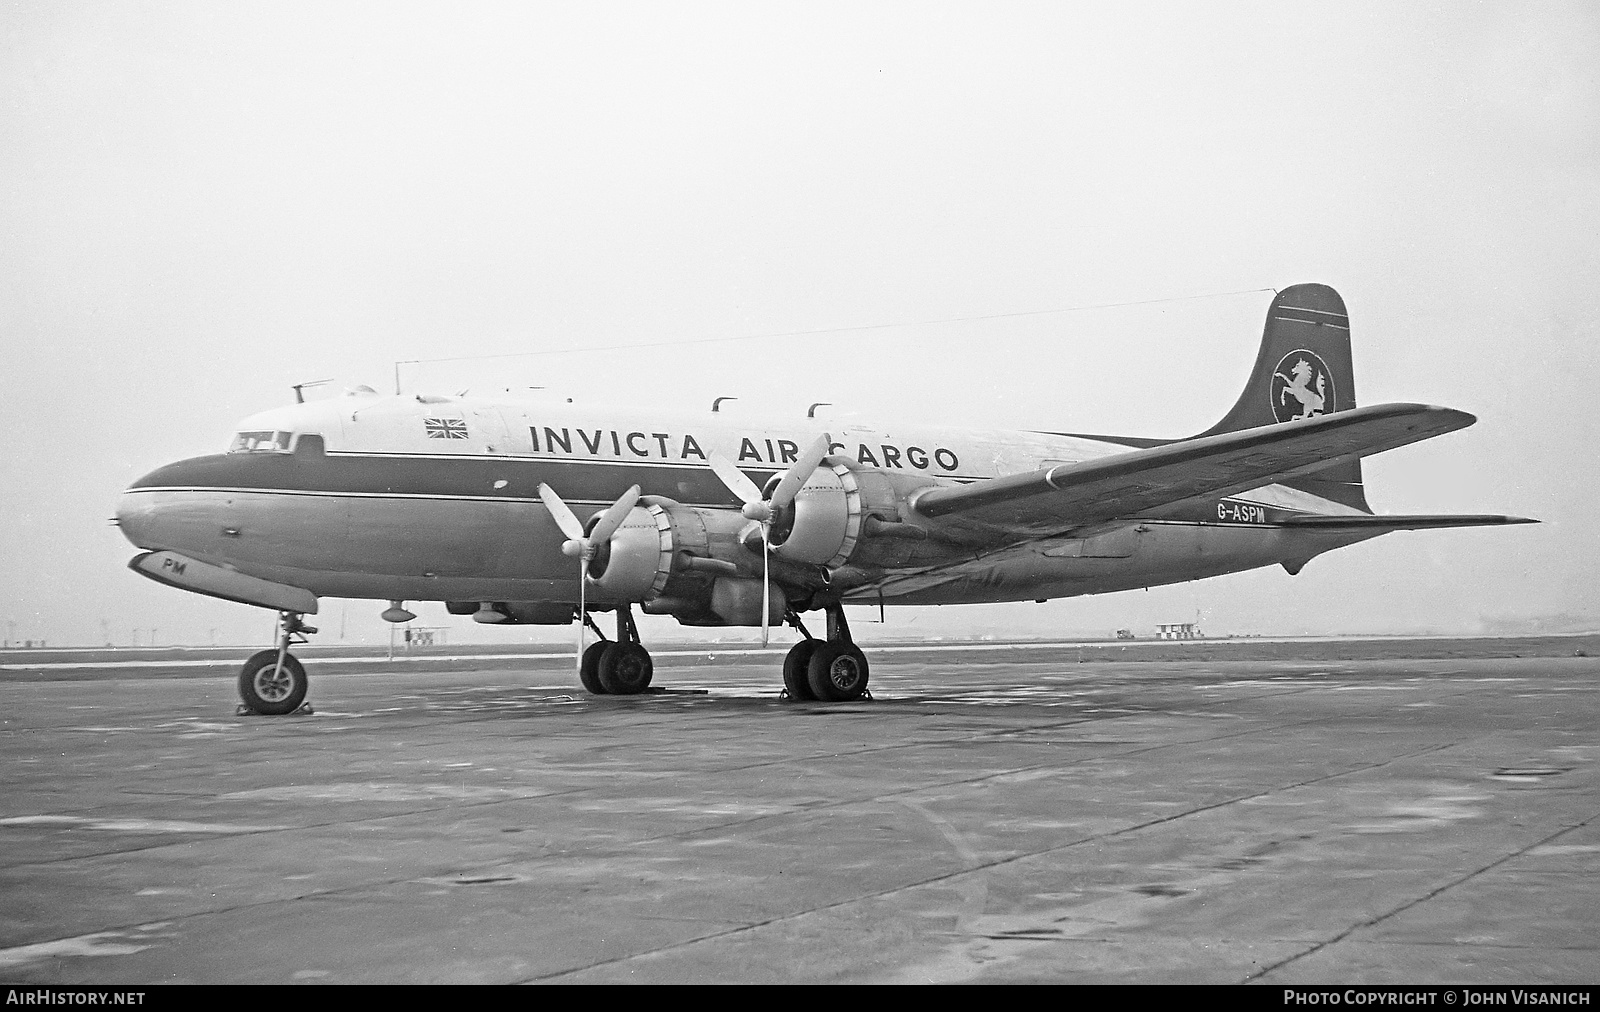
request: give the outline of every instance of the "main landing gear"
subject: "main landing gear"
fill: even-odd
[[[286,715],[300,710],[308,690],[308,680],[302,664],[287,650],[291,644],[307,642],[306,636],[318,632],[315,628],[303,624],[300,612],[280,612],[280,629],[277,647],[255,653],[243,665],[237,682],[242,703],[240,711],[266,715]]]
[[[602,638],[584,650],[580,668],[580,679],[585,689],[594,694],[628,695],[642,693],[649,687],[653,674],[653,662],[648,652],[642,645],[628,604],[620,604],[617,608],[616,641],[608,641],[586,613],[584,620]]]
[[[863,652],[854,643],[841,605],[826,606],[827,639],[814,639],[794,612],[788,612],[787,621],[806,636],[788,652],[782,666],[786,698],[809,701],[842,702],[868,697],[869,664]],[[601,638],[584,649],[579,672],[583,687],[594,695],[631,695],[646,692],[653,676],[653,660],[642,644],[628,604],[617,605],[616,640],[609,640],[588,613],[582,620]]]
[[[827,640],[814,640],[795,614],[791,612],[788,619],[805,637],[790,650],[783,663],[783,678],[787,697],[796,700],[838,702],[855,700],[868,694],[869,666],[865,655],[853,642],[841,604],[826,606]]]

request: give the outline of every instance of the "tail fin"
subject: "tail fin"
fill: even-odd
[[[1317,284],[1301,284],[1282,290],[1270,305],[1257,361],[1240,398],[1220,422],[1199,435],[1208,436],[1356,408],[1348,318],[1344,303],[1332,288]],[[1371,513],[1363,492],[1360,462],[1355,460],[1283,482],[1283,484]]]

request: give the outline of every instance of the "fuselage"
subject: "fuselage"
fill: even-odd
[[[634,408],[456,398],[357,394],[262,412],[243,421],[229,451],[168,464],[135,481],[119,502],[118,520],[126,536],[141,549],[164,550],[322,596],[403,600],[573,602],[578,596],[577,572],[561,551],[564,537],[536,492],[541,482],[555,488],[582,517],[606,506],[631,485],[695,508],[738,510],[739,504],[706,463],[713,452],[735,462],[758,486],[787,467],[801,448],[826,432],[837,456],[934,484],[954,484],[1080,462],[1127,450],[1118,443],[1052,433],[877,425],[834,420],[760,422],[721,413],[671,415]],[[1341,509],[1337,505],[1279,485],[1245,495],[1185,504],[1071,537],[977,546],[929,545],[862,581],[843,596],[891,604],[937,604],[1042,599],[1177,582],[1278,563],[1296,563],[1361,537],[1284,529],[1274,522],[1287,515]]]

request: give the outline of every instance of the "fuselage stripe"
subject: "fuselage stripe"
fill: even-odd
[[[273,495],[300,497],[345,498],[369,500],[432,501],[443,502],[461,501],[543,505],[538,497],[482,496],[456,494],[351,492],[241,487],[235,488],[212,486],[149,486],[129,490],[130,493],[195,493]],[[1254,522],[1234,522],[1208,519],[1188,520],[1174,520],[1148,517],[1131,516],[1117,520],[1117,525],[1147,524],[1164,526],[1269,529],[1282,529],[1290,525],[1272,521]],[[610,505],[610,500],[587,500],[571,499],[569,505],[603,507]],[[731,509],[726,502],[694,503],[684,502],[687,507]]]

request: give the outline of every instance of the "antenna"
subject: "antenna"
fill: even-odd
[[[296,399],[296,403],[304,403],[303,389],[313,388],[325,385],[334,381],[330,378],[320,379],[320,380],[301,383],[292,386]]]

